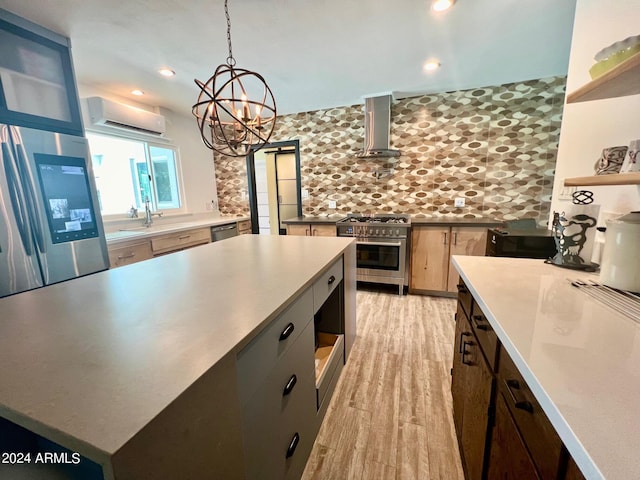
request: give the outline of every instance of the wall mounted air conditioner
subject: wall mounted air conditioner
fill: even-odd
[[[162,136],[166,131],[166,125],[164,116],[145,110],[124,104],[119,103],[100,97],[90,97],[86,99],[90,121],[92,125],[107,126],[155,136]]]

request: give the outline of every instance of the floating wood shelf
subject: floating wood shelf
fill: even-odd
[[[598,78],[584,85],[567,96],[567,104],[581,102],[640,94],[640,53],[637,53]]]
[[[615,174],[595,176],[580,177],[566,178],[564,181],[564,186],[595,186],[618,185],[640,185],[640,173],[624,173],[622,174]]]

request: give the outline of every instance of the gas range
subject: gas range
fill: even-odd
[[[338,236],[351,236],[363,238],[406,238],[411,224],[411,220],[409,215],[395,214],[373,215],[350,214],[343,220],[337,222],[337,229]]]
[[[357,269],[356,276],[359,281],[397,285],[399,295],[404,294],[404,286],[408,284],[408,254],[409,232],[411,224],[410,216],[398,214],[368,215],[351,214],[343,220],[337,222],[337,236],[356,238],[356,259]]]

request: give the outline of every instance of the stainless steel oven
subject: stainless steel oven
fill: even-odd
[[[410,217],[401,215],[367,216],[353,214],[337,224],[338,230],[338,236],[356,237],[357,265],[357,280],[368,282],[398,285],[400,295],[404,293],[404,285],[408,285],[408,243],[410,224]]]

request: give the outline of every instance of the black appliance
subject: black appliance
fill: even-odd
[[[488,230],[486,250],[486,256],[547,259],[553,257],[556,253],[556,247],[553,235],[550,230],[540,228],[532,229],[520,230],[501,228],[493,228]]]

